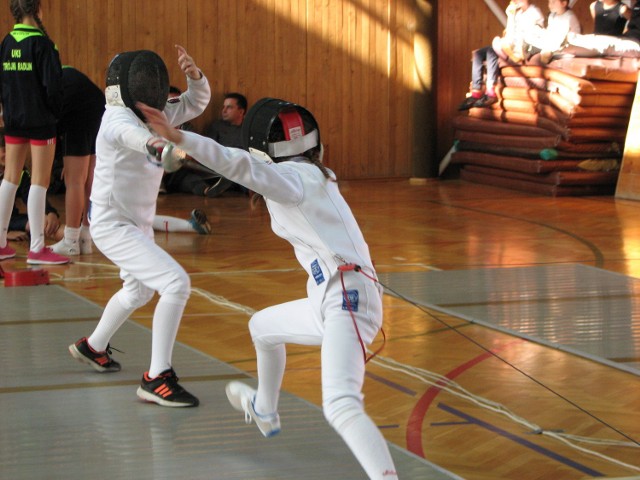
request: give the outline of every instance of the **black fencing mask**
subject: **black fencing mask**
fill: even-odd
[[[145,50],[122,52],[113,58],[107,71],[106,90],[107,104],[125,106],[131,109],[140,119],[144,120],[144,116],[135,106],[136,102],[141,102],[162,111],[167,101],[169,92],[169,77],[167,68],[161,57],[153,51]]]
[[[243,148],[247,149],[251,148],[264,152],[277,162],[281,158],[299,155],[319,145],[320,139],[318,124],[312,114],[303,107],[286,101],[273,98],[263,98],[254,104],[249,110],[243,122],[242,131]]]

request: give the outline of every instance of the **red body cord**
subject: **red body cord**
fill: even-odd
[[[386,343],[386,335],[383,328],[380,328],[383,338],[383,343],[381,347],[368,357],[366,354],[366,347],[361,337],[348,295],[346,289],[344,282],[344,272],[349,271],[354,271],[363,274],[364,276],[377,283],[378,280],[374,277],[362,271],[361,267],[355,264],[339,265],[340,276],[343,293],[343,299],[344,299],[351,317],[363,354],[364,362],[366,364],[372,359],[381,351],[382,351]]]

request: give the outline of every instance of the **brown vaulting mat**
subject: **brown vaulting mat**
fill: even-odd
[[[635,91],[635,80],[628,82],[597,80],[588,80],[554,68],[547,68],[539,66],[511,66],[500,69],[502,77],[536,79],[548,82],[552,84],[560,85],[576,93],[587,94],[593,93],[628,94],[633,94]]]
[[[469,111],[468,116],[474,118],[504,122],[537,127],[547,130],[551,133],[561,135],[566,135],[568,131],[555,121],[536,114],[483,108],[474,108]]]
[[[453,122],[454,127],[458,129],[474,132],[482,132],[500,135],[513,135],[539,137],[548,137],[551,133],[549,130],[535,126],[525,125],[517,123],[509,123],[495,119],[477,118],[465,115],[458,115]]]
[[[586,79],[595,79],[609,81],[615,81],[635,83],[638,78],[638,72],[640,68],[640,59],[619,57],[601,58],[590,58],[568,57],[552,61],[549,66]]]
[[[553,185],[508,178],[504,177],[488,175],[481,173],[470,171],[466,167],[461,170],[461,178],[467,181],[527,192],[529,193],[556,196],[572,196],[595,195],[610,195],[614,193],[615,189],[615,185],[573,185],[569,186]]]
[[[556,185],[610,185],[615,184],[618,176],[618,171],[603,172],[595,171],[554,171],[544,174],[531,174],[482,166],[472,165],[467,165],[464,170],[495,176],[532,182]]]
[[[610,195],[615,191],[623,149],[627,136],[628,124],[634,99],[640,59],[613,61],[609,59],[580,59],[574,63],[567,60],[554,64],[565,68],[529,65],[519,66],[501,64],[501,83],[495,87],[499,101],[487,108],[473,108],[454,118],[455,151],[451,156],[451,163],[459,165],[461,178],[465,180],[538,194],[554,195]],[[623,64],[625,69],[615,70]]]
[[[569,129],[569,133],[565,140],[575,143],[580,143],[603,142],[607,141],[611,142],[615,142],[623,145],[626,138],[626,127],[620,128],[608,128],[586,127],[573,127]]]
[[[482,132],[470,132],[462,130],[456,130],[454,136],[457,140],[503,146],[514,146],[528,148],[539,148],[537,149],[554,148],[560,141],[560,135],[552,135],[545,137],[532,137],[509,135],[503,135],[489,134]]]
[[[552,81],[562,85],[576,92],[592,92],[596,91],[596,85],[590,81],[570,74],[560,70],[547,68],[540,66],[509,66],[501,69],[501,75],[504,77],[509,77],[537,79],[543,82],[548,81]]]
[[[479,152],[533,159],[540,159],[543,149],[512,146],[507,147],[503,146],[465,141],[457,141],[457,151]],[[586,148],[586,144],[578,145],[583,151],[582,151],[573,144],[567,143],[568,148],[573,148],[577,151],[555,149],[559,152],[557,159],[567,160],[572,159],[586,160],[584,159],[620,158],[622,155],[621,151],[607,144],[606,148],[597,143],[595,148]]]
[[[579,152],[592,154],[599,153],[604,153],[613,156],[621,156],[622,149],[622,145],[616,142],[604,142],[582,143],[577,143],[562,141],[557,146],[557,150],[576,153]]]
[[[537,114],[543,117],[556,122],[561,125],[565,125],[569,121],[570,117],[553,106],[547,104],[537,103],[527,100],[501,99],[499,102],[491,106],[491,110],[523,113],[528,115]]]
[[[532,174],[546,173],[558,170],[578,170],[577,165],[583,160],[546,160],[526,158],[504,155],[477,152],[463,151],[459,151],[452,154],[451,161],[454,164],[468,164],[492,167]]]
[[[500,86],[496,90],[500,98],[529,101],[553,106],[566,115],[571,116],[583,115],[588,117],[593,111],[593,115],[624,116],[628,117],[630,113],[632,101],[632,97],[625,95],[590,95],[583,98],[576,94],[570,94],[572,98],[566,98],[557,92],[548,92],[530,88],[525,86],[511,87],[504,87]]]

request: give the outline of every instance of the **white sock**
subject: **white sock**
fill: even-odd
[[[258,386],[254,407],[257,413],[264,415],[276,413],[278,408],[279,395],[286,364],[286,346],[282,344],[272,348],[266,348],[256,345],[257,362]]]
[[[161,296],[155,308],[152,325],[152,345],[151,362],[148,374],[150,378],[154,378],[172,366],[172,354],[178,329],[185,306],[186,302],[166,294]]]
[[[157,231],[172,232],[193,232],[195,231],[191,225],[187,220],[169,216],[155,215],[153,222],[153,229]]]
[[[91,241],[92,238],[90,232],[90,227],[87,225],[82,225],[80,229],[80,239],[86,241]]]
[[[112,337],[120,327],[129,317],[136,308],[127,308],[123,307],[118,297],[118,293],[112,296],[104,310],[101,318],[95,330],[88,339],[89,344],[95,351],[104,351],[109,343]]]
[[[65,226],[64,233],[64,239],[66,243],[72,245],[77,244],[80,238],[81,228],[76,228]]]
[[[4,178],[0,184],[0,247],[7,247],[7,233],[13,207],[15,203],[15,198],[18,187],[18,185],[11,183]]]
[[[31,237],[30,250],[34,252],[40,252],[45,246],[45,238],[44,234],[45,218],[46,194],[47,189],[41,186],[32,184],[29,191],[27,205],[28,219],[30,227],[30,235]]]
[[[392,457],[391,456],[386,441],[375,424],[363,410],[360,415],[351,418],[349,422],[339,428],[338,432],[346,443],[367,474],[370,479],[385,480],[397,479],[398,478]]]

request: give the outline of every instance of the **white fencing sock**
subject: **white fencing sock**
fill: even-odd
[[[109,301],[104,310],[101,318],[95,330],[88,339],[89,345],[96,351],[100,352],[105,350],[112,337],[120,327],[129,317],[136,308],[126,308],[120,303],[117,292]]]
[[[151,362],[148,375],[150,378],[154,378],[164,371],[172,367],[172,354],[175,341],[183,312],[186,304],[186,300],[182,300],[168,294],[161,296],[155,308],[152,325],[152,349]]]
[[[282,344],[269,348],[265,348],[256,344],[258,384],[258,388],[254,407],[257,413],[264,415],[268,415],[277,412],[280,390],[285,369],[286,361],[286,347]]]
[[[0,184],[0,247],[6,247],[7,243],[7,233],[13,207],[15,203],[15,198],[18,187],[18,185],[11,183],[4,178]]]
[[[28,218],[30,229],[31,242],[30,245],[30,250],[34,252],[40,252],[45,246],[44,228],[45,224],[46,188],[41,186],[32,184],[29,191],[27,206]]]

